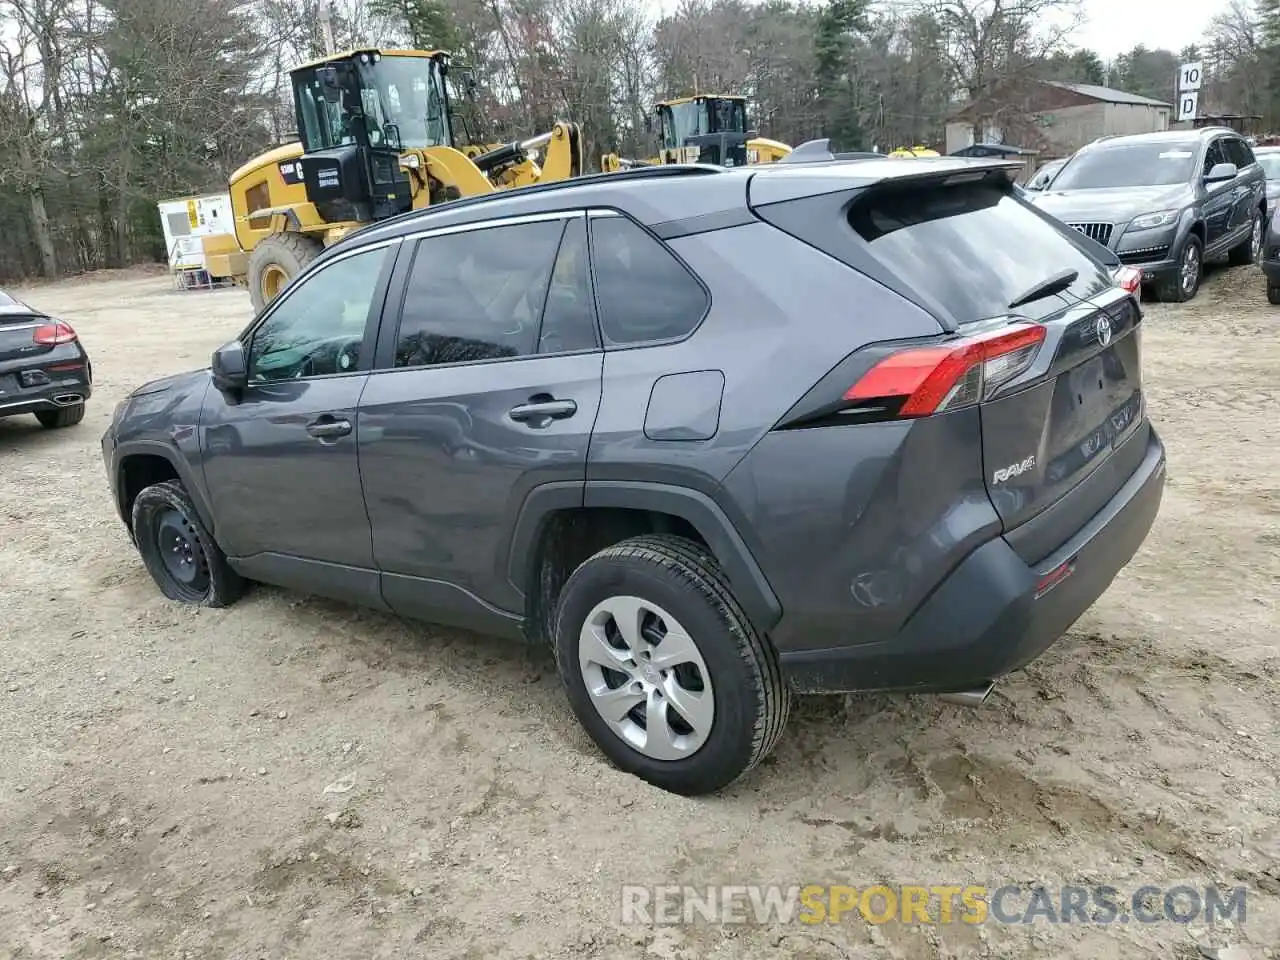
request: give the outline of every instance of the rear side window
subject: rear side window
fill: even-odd
[[[675,339],[686,336],[700,323],[708,307],[708,296],[701,285],[665,246],[628,219],[620,216],[592,218],[592,258],[601,326],[607,345],[620,346]]]
[[[1069,269],[1079,274],[1065,292],[1076,297],[1090,297],[1108,288],[1110,279],[1100,264],[1077,247],[1061,230],[1045,220],[1012,195],[995,186],[974,184],[920,189],[875,191],[853,205],[848,216],[852,227],[869,245],[871,254],[910,288],[962,324],[1016,312],[1037,319],[1062,310],[1070,301],[1056,294],[1038,299],[1010,311],[1010,304],[1044,281]]]
[[[586,228],[582,217],[569,222],[566,227],[548,289],[538,343],[538,352],[544,354],[597,349],[599,345],[590,277]]]
[[[565,225],[562,219],[496,227],[426,238],[418,243],[406,289],[395,352],[395,367],[418,366],[517,358],[537,352],[541,314]]]

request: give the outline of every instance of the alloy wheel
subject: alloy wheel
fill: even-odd
[[[1180,271],[1180,279],[1184,293],[1189,296],[1195,288],[1198,281],[1200,266],[1200,260],[1198,248],[1195,244],[1189,243],[1184,251]]]

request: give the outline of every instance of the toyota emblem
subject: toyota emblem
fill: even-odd
[[[1101,346],[1105,348],[1110,344],[1113,334],[1111,320],[1107,315],[1103,314],[1098,317],[1095,323],[1095,330],[1098,341]]]

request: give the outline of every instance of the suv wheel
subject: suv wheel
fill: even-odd
[[[689,796],[721,789],[760,762],[776,744],[790,711],[790,697],[771,643],[756,631],[735,599],[715,559],[700,545],[675,536],[657,535],[629,539],[598,552],[575,570],[562,591],[556,614],[554,636],[558,666],[574,712],[595,743],[616,766],[666,790]]]
[[[1280,285],[1269,283],[1267,285],[1267,297],[1270,304],[1275,305],[1280,305]]]
[[[1194,298],[1199,288],[1203,266],[1201,241],[1194,235],[1189,234],[1179,255],[1177,272],[1165,282],[1160,291],[1160,300],[1170,302],[1186,302]]]
[[[1239,266],[1257,263],[1260,259],[1264,230],[1263,215],[1261,209],[1255,209],[1252,216],[1249,237],[1230,250],[1228,261],[1230,265]]]
[[[132,533],[147,570],[166,597],[179,602],[212,607],[228,606],[244,593],[244,580],[230,568],[223,553],[202,523],[187,492],[180,482],[175,480],[162,482],[146,487],[137,496],[132,507]]]

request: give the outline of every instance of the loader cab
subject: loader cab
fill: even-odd
[[[721,166],[741,166],[747,163],[747,120],[745,99],[741,97],[700,95],[656,104],[664,162],[696,162]]]
[[[299,132],[305,152],[291,174],[305,184],[308,199],[327,222],[379,220],[411,209],[412,193],[408,174],[399,164],[403,151],[453,145],[446,81],[447,55],[440,52],[361,50],[330,57],[298,67],[291,74]]]

